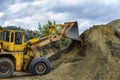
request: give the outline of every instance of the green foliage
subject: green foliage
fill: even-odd
[[[3,28],[4,27],[0,26],[0,30],[3,30]]]
[[[53,22],[48,20],[47,24],[44,24],[42,27],[40,23],[39,22],[38,27],[39,33],[41,37],[45,36],[49,34],[49,28],[50,26],[55,24],[55,21],[53,21]]]
[[[0,26],[0,30],[20,30],[24,31],[26,30],[20,27],[14,26],[10,25],[12,26],[8,26],[4,27]]]
[[[20,27],[14,26],[10,25],[12,26],[3,27],[4,30],[23,30],[26,31]]]
[[[54,46],[52,47],[54,47],[58,50],[59,50],[64,47],[69,46],[70,42],[71,44],[71,39],[65,38],[63,38],[55,42]]]

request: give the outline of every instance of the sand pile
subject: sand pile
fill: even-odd
[[[47,75],[43,78],[45,79],[58,80],[119,80],[120,78],[120,41],[118,36],[117,31],[114,27],[106,25],[97,25],[99,26],[94,26],[90,29],[85,31],[80,37],[82,41],[80,42],[73,42],[76,44],[72,45],[73,47],[70,52],[69,52],[65,54],[60,55],[60,57],[58,59],[51,62],[53,70]]]
[[[87,78],[85,78],[87,76],[88,77],[88,80],[90,79],[91,80],[119,80],[120,78],[120,57],[118,56],[120,53],[120,42],[119,38],[116,33],[116,29],[113,27],[106,25],[98,25],[100,26],[95,26],[88,30],[84,32],[81,36],[81,37],[83,41],[84,46],[83,49],[85,51],[83,51],[86,55],[86,56],[85,60],[89,60],[88,61],[84,63],[89,63],[86,65],[90,66],[86,71],[81,73],[82,74],[87,73],[87,75],[83,76],[82,76],[81,76],[81,80],[82,80],[82,78],[83,77],[84,79],[83,80],[87,79]],[[86,66],[85,64],[84,66]]]

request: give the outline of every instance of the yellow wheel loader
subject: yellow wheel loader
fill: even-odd
[[[79,34],[77,22],[67,22],[63,24],[56,24],[49,27],[49,35],[42,37],[31,39],[27,41],[26,38],[26,33],[24,31],[14,30],[1,30],[0,33],[1,36],[0,45],[0,78],[6,78],[11,77],[14,71],[24,71],[24,72],[29,70],[30,73],[34,75],[39,75],[48,74],[46,73],[50,72],[50,65],[49,61],[45,58],[44,57],[38,50],[38,48],[46,45],[50,43],[58,40],[62,38],[62,37],[66,37],[71,38],[77,40],[79,40]],[[57,31],[55,30],[56,28],[57,30]]]

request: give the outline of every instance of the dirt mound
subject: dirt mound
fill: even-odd
[[[88,60],[89,67],[91,64],[91,67],[86,69],[88,70],[85,73],[88,73],[88,78],[88,79],[93,80],[119,80],[120,78],[120,66],[119,62],[120,62],[119,58],[120,58],[118,55],[120,54],[120,44],[119,46],[120,42],[119,38],[116,34],[116,29],[114,27],[106,25],[98,25],[100,26],[95,26],[88,30],[84,32],[81,36],[81,37],[83,41],[84,47],[83,47],[85,55],[86,53],[86,58],[84,58]],[[86,75],[81,77],[84,77],[82,78],[86,77]],[[91,73],[90,73],[87,72],[91,71]],[[93,71],[92,69],[93,66]],[[83,80],[85,80],[84,78]]]
[[[120,78],[120,44],[119,46],[120,42],[119,38],[116,34],[116,29],[111,26],[105,25],[97,25],[99,26],[94,26],[90,29],[85,31],[81,36],[81,38],[82,42],[75,42],[73,49],[71,49],[71,51],[67,53],[62,55],[56,60],[51,62],[53,69],[47,76],[46,74],[46,78],[48,78],[52,80],[119,80]]]
[[[113,21],[112,21],[107,24],[108,25],[114,27],[117,32],[116,33],[120,38],[120,19],[118,19]]]
[[[112,21],[107,24],[108,25],[116,27],[120,27],[120,19],[118,19],[113,21]]]

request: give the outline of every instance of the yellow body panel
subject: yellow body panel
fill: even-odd
[[[4,50],[9,51],[23,51],[26,45],[26,44],[19,45],[15,45],[12,43],[4,42],[5,45],[4,46],[3,44]]]
[[[40,41],[39,38],[33,38],[35,39],[31,39],[28,41],[32,44],[34,44]]]
[[[13,47],[12,43],[6,42],[5,41],[3,43],[5,44],[3,46],[4,50],[11,51],[15,48]]]
[[[16,67],[16,71],[18,71],[22,69],[23,63],[23,58],[24,54],[23,53],[19,53],[17,52],[12,54],[16,60],[15,64],[16,63],[15,65]]]

